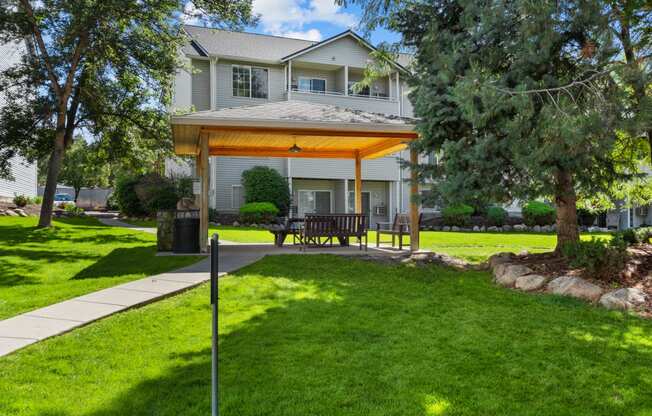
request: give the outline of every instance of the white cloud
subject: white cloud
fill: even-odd
[[[322,35],[320,31],[316,29],[310,29],[306,31],[294,31],[282,32],[282,36],[291,38],[302,39],[312,41],[318,41],[322,40]]]
[[[335,5],[334,0],[253,0],[253,12],[260,15],[260,22],[265,32],[275,35],[305,38],[311,40],[320,40],[322,36],[317,29],[304,30],[305,26],[317,22],[324,22],[344,28],[349,28],[354,26],[357,20],[355,15],[343,11],[340,6]]]

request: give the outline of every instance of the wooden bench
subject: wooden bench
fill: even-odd
[[[341,246],[349,246],[350,238],[357,238],[359,243],[360,250],[362,250],[364,238],[364,247],[366,251],[368,246],[367,216],[364,214],[310,214],[305,216],[304,225],[301,234],[302,249],[304,250],[309,246],[318,246],[333,245],[333,239],[336,238]]]
[[[389,241],[380,241],[381,235],[391,235],[392,237],[391,243],[393,248],[395,244],[396,237],[398,237],[399,245],[399,250],[402,250],[403,246],[403,236],[410,236],[410,219],[409,214],[405,214],[397,213],[394,218],[393,222],[385,222],[377,223],[376,236],[376,247],[379,247],[380,243],[389,243]],[[420,226],[422,214],[419,214],[418,222]]]

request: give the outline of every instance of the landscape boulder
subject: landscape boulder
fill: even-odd
[[[502,226],[502,230],[507,232],[512,231],[513,227],[511,225],[507,224],[506,224]]]
[[[449,226],[443,226],[442,229],[442,231],[451,231],[451,227]]]
[[[525,266],[516,264],[503,263],[498,265],[494,270],[494,280],[502,286],[507,287],[514,287],[516,280],[521,276],[533,273],[531,269]]]
[[[513,253],[509,252],[501,252],[503,253],[498,253],[493,255],[488,259],[488,263],[489,265],[492,269],[498,266],[499,264],[508,263],[513,259],[514,255]]]
[[[459,232],[460,230],[461,229],[457,226],[452,226],[451,229],[451,231],[455,232]]]
[[[527,230],[527,226],[523,224],[517,224],[513,226],[513,229],[516,231],[523,231]]]
[[[18,208],[13,211],[17,214],[21,217],[26,217],[29,215],[22,209]]]
[[[526,291],[532,291],[540,289],[546,285],[547,277],[535,274],[529,274],[518,277],[515,282],[515,288]]]
[[[614,309],[627,310],[634,309],[642,305],[646,302],[646,294],[641,290],[637,288],[623,288],[604,294],[600,299],[600,304],[609,309]]]
[[[8,208],[5,212],[6,215],[8,216],[12,216],[16,217],[20,215],[13,210],[9,209]]]
[[[547,289],[550,293],[567,296],[570,296],[594,302],[598,300],[602,293],[602,289],[598,286],[578,277],[572,276],[562,276],[552,280],[548,285]]]

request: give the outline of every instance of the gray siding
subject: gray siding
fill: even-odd
[[[28,164],[22,157],[15,157],[10,160],[11,180],[5,179],[0,179],[0,199],[12,199],[16,195],[25,195],[31,197],[36,196],[37,190],[37,168],[35,164]],[[25,52],[26,48],[24,42],[14,43],[0,44],[0,55],[2,58],[0,61],[0,73],[18,63]],[[0,108],[5,104],[5,98],[0,90]]]
[[[199,111],[210,110],[210,62],[206,60],[193,60],[192,63],[194,70],[192,74],[192,103],[196,110]]]
[[[293,159],[291,165],[291,177],[323,179],[353,179],[355,176],[355,164],[353,160],[339,159],[318,159],[303,158],[299,159]],[[399,180],[399,168],[395,157],[390,157],[381,158],[362,161],[362,176],[363,180]]]
[[[369,57],[369,49],[359,44],[359,42],[351,37],[347,36],[320,47],[301,56],[297,57],[297,61],[302,61],[316,63],[335,65],[347,65],[351,67],[365,68]]]
[[[241,180],[242,172],[256,166],[267,166],[275,169],[285,176],[286,174],[286,160],[281,158],[254,158],[232,157],[210,157],[211,169],[214,173],[215,181],[210,185],[213,197],[211,201],[211,207],[216,208],[218,211],[229,212],[235,211],[232,205],[232,191],[233,185],[241,185]]]
[[[11,199],[16,195],[23,195],[33,197],[37,195],[37,169],[36,164],[29,164],[23,159],[19,157],[14,157],[10,163],[13,180],[0,179],[0,198],[5,199]]]
[[[283,66],[277,65],[252,65],[258,67],[269,69],[269,95],[268,99],[259,99],[243,97],[233,97],[232,72],[233,65],[250,65],[250,63],[244,62],[219,60],[217,64],[217,72],[216,76],[217,88],[217,94],[216,107],[221,108],[256,105],[272,102],[285,100],[285,76]]]

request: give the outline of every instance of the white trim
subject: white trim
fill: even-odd
[[[344,68],[345,73],[344,86],[345,93],[343,94],[346,96],[348,96],[348,89],[349,73],[349,69],[348,65],[345,65]]]
[[[344,179],[344,192],[345,196],[344,207],[344,211],[345,213],[349,213],[348,204],[348,198],[349,188],[348,183],[349,179]]]
[[[290,100],[291,98],[292,86],[291,88],[292,78],[292,60],[289,60],[288,63],[287,85],[287,99]]]
[[[235,196],[234,191],[235,188],[240,188],[240,189],[242,193],[243,187],[243,185],[241,184],[232,184],[231,187],[231,209],[238,209],[242,206],[241,205],[236,207],[234,196]],[[241,194],[240,196],[244,199],[244,195]]]
[[[231,72],[231,86],[230,90],[231,98],[247,98],[257,100],[264,100],[268,101],[271,94],[270,83],[270,68],[266,67],[253,65],[231,64],[232,69]],[[242,68],[248,68],[249,72],[249,97],[244,96],[234,95],[233,92],[233,70],[235,67]],[[252,69],[262,69],[266,71],[267,77],[267,97],[263,98],[257,97],[253,97],[252,82],[253,74]]]
[[[399,73],[397,70],[396,75],[396,90],[398,106],[398,115],[402,117],[402,96],[401,92],[400,83]]]
[[[303,192],[329,192],[330,212],[333,213],[334,211],[334,207],[333,190],[325,189],[297,189],[297,213],[298,215],[301,211],[301,205],[300,207],[301,200],[300,193]],[[316,197],[315,195],[315,199],[316,201]]]
[[[215,110],[217,107],[217,65],[218,59],[213,57],[210,61],[210,89],[209,87],[210,93],[210,106],[211,110]]]

